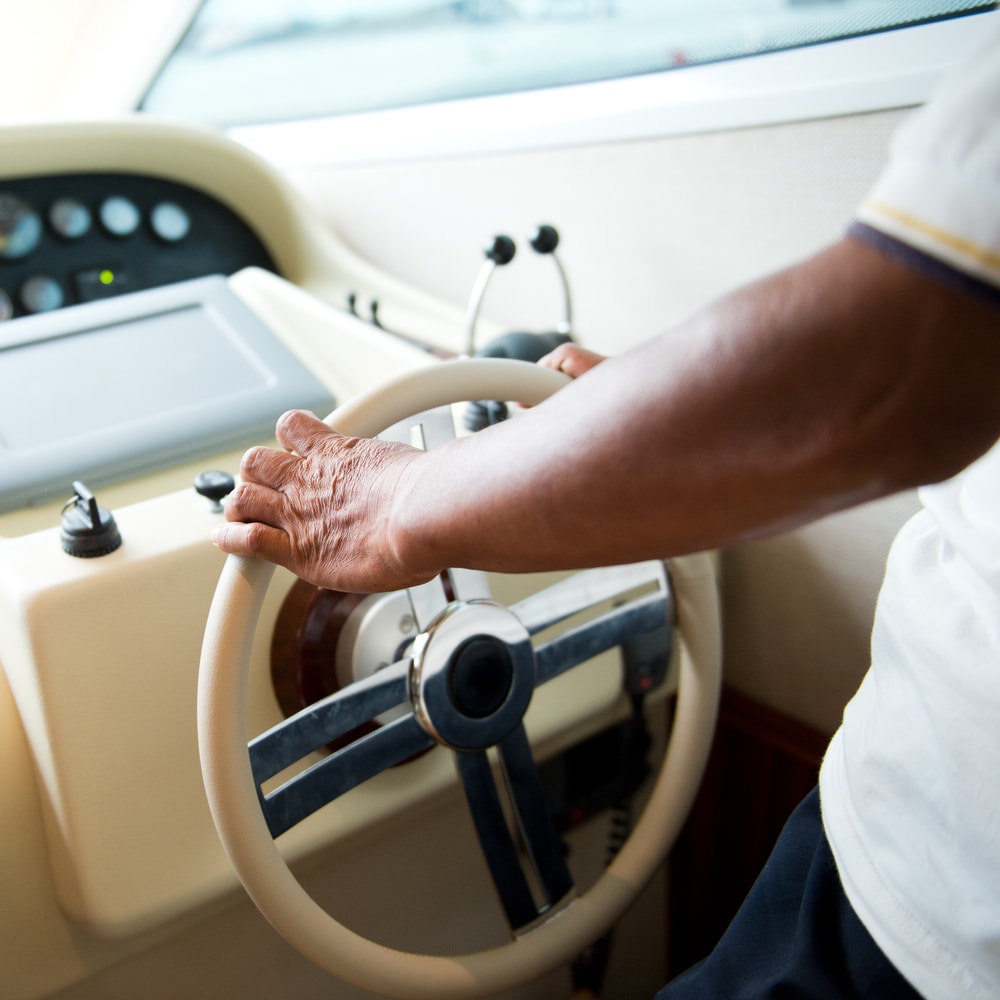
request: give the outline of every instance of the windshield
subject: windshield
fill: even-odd
[[[344,114],[632,76],[843,38],[990,8],[992,4],[926,0],[583,0],[207,0],[143,100],[143,111],[225,126]]]

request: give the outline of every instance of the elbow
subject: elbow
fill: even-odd
[[[1000,408],[993,404],[987,407],[963,405],[935,408],[925,406],[910,408],[881,423],[862,449],[865,455],[858,464],[867,467],[874,495],[884,495],[944,481],[955,476],[989,451],[997,442],[1000,431]]]

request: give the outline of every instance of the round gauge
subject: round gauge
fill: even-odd
[[[100,207],[100,217],[102,225],[112,236],[125,237],[132,235],[138,228],[141,221],[141,216],[138,208],[132,201],[121,196],[112,196],[104,200]]]
[[[55,310],[61,307],[64,301],[64,296],[61,286],[54,278],[47,276],[34,276],[25,280],[20,289],[20,298],[26,310],[30,313],[41,313]]]
[[[4,290],[0,289],[0,322],[4,322],[12,318],[14,310],[13,303],[9,295]]]
[[[11,260],[27,256],[38,244],[42,235],[42,223],[38,214],[24,199],[9,193],[0,193],[0,258]]]
[[[158,237],[167,242],[178,242],[184,239],[190,231],[191,221],[187,212],[174,202],[161,202],[152,209],[150,217],[151,226]]]
[[[90,211],[82,202],[72,198],[60,198],[51,205],[48,212],[48,220],[53,230],[60,236],[66,239],[73,240],[81,238],[89,231],[92,219]]]

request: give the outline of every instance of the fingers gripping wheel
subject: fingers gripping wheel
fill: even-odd
[[[230,556],[226,564],[210,612],[203,649],[198,694],[198,733],[206,792],[219,835],[237,873],[259,910],[296,949],[336,976],[380,994],[402,998],[481,998],[527,983],[570,961],[621,915],[650,878],[673,841],[690,806],[707,757],[718,699],[720,658],[714,573],[707,557],[689,557],[672,563],[670,588],[662,562],[579,573],[506,609],[476,593],[463,598],[462,572],[451,571],[453,600],[438,579],[408,592],[421,634],[405,658],[311,707],[248,744],[246,729],[247,677],[254,630],[273,570],[269,563]],[[512,929],[524,929],[498,948],[464,955],[438,956],[403,953],[358,936],[318,907],[290,873],[274,842],[275,836],[341,793],[436,741],[452,748],[488,865]],[[674,610],[682,625],[677,704],[668,748],[650,799],[632,835],[606,871],[587,892],[577,897],[540,797],[540,786],[521,718],[533,688],[633,636],[661,627]],[[566,382],[560,374],[522,362],[478,359],[441,363],[398,380],[337,410],[327,421],[344,433],[368,437],[414,413],[470,398],[496,398],[538,403]],[[259,785],[288,764],[346,731],[400,704],[407,708],[403,715],[266,796]],[[518,823],[545,899],[540,907],[528,887],[518,851],[505,825],[485,747],[496,745]],[[531,639],[552,625],[605,600],[612,610],[535,648]]]

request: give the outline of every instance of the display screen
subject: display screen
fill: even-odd
[[[102,328],[11,348],[0,352],[0,436],[7,450],[34,448],[79,437],[86,438],[126,422],[135,423],[197,406],[214,394],[229,396],[265,387],[269,373],[235,341],[207,308],[199,305]],[[52,398],[54,384],[58,386],[58,398]]]
[[[0,328],[0,510],[43,499],[53,490],[62,495],[73,480],[85,478],[105,482],[271,436],[276,418],[287,409],[300,406],[324,413],[334,405],[331,394],[231,291],[223,278],[208,278],[77,307],[56,314],[13,321]]]

